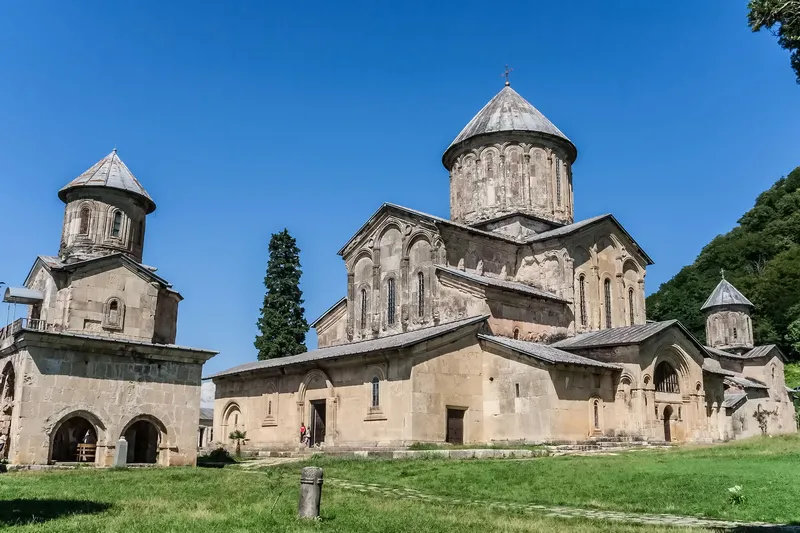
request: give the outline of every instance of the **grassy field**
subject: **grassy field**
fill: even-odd
[[[615,456],[570,456],[526,460],[452,461],[435,459],[403,461],[316,460],[328,476],[355,481],[416,489],[426,493],[466,498],[560,505],[621,511],[676,514],[732,520],[800,523],[800,437],[761,437],[731,444],[703,447],[687,447],[673,450],[629,452]],[[728,487],[741,484],[746,500],[744,504],[734,505],[729,502]]]
[[[322,521],[309,523],[296,520],[300,462],[249,472],[238,466],[214,469],[89,470],[2,474],[0,480],[0,528],[21,532],[249,532],[254,531],[399,532],[483,533],[489,531],[518,532],[678,532],[686,530],[577,519],[548,518],[537,514],[456,504],[412,501],[378,494],[366,494],[328,484],[324,488]],[[729,519],[800,522],[800,455],[800,438],[759,439],[722,446],[653,452],[633,452],[617,456],[544,458],[528,460],[453,461],[432,459],[396,461],[312,459],[325,468],[325,478],[377,483],[394,487],[409,487],[434,495],[504,502],[559,504],[585,508],[681,514]],[[728,502],[727,488],[736,484],[743,485],[746,503],[734,506]]]

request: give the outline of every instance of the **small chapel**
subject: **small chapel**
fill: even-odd
[[[651,258],[612,214],[574,221],[573,168],[578,149],[559,128],[507,84],[469,121],[445,151],[441,160],[450,178],[450,217],[442,218],[390,203],[383,204],[339,250],[346,270],[346,293],[314,322],[319,348],[299,355],[244,364],[210,376],[215,385],[214,434],[224,439],[235,430],[246,431],[251,447],[286,449],[298,447],[300,425],[307,427],[314,447],[397,447],[420,443],[483,443],[573,441],[610,436],[659,441],[716,442],[759,434],[796,432],[794,409],[784,382],[784,356],[776,346],[754,346],[750,314],[754,305],[724,278],[706,301],[707,346],[676,321],[646,321],[644,282]]]
[[[27,315],[0,329],[0,454],[13,465],[78,463],[99,466],[111,466],[121,440],[125,440],[125,464],[195,465],[197,453],[202,365],[217,352],[175,345],[178,307],[182,297],[168,281],[156,274],[157,269],[142,263],[147,215],[156,210],[155,202],[119,157],[116,149],[58,191],[58,196],[66,205],[58,254],[36,257],[22,287],[6,288],[3,302],[27,305]]]

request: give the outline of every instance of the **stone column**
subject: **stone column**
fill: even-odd
[[[304,467],[301,471],[300,490],[298,512],[298,518],[318,518],[320,514],[321,495],[323,480],[323,470],[318,467]]]

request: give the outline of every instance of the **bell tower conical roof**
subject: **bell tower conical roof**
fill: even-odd
[[[103,187],[115,189],[127,192],[141,200],[146,205],[146,213],[150,213],[156,210],[156,204],[145,189],[119,157],[116,148],[114,150],[61,189],[58,194],[59,198],[66,203],[68,192],[78,188]]]
[[[737,289],[723,277],[701,308],[702,312],[711,308],[738,305],[742,306],[755,307],[752,303]]]

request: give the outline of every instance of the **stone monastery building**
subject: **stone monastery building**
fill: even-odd
[[[646,322],[644,280],[651,258],[611,214],[574,221],[572,165],[578,155],[575,145],[552,123],[507,84],[459,133],[441,159],[450,176],[450,219],[445,219],[391,204],[383,204],[340,250],[347,273],[347,294],[314,322],[320,348],[297,356],[248,363],[211,376],[216,386],[214,435],[227,435],[235,429],[245,430],[253,447],[296,448],[302,422],[310,429],[313,443],[328,446],[396,446],[422,442],[468,443],[517,441],[582,440],[595,436],[633,436],[666,441],[719,441],[761,433],[759,419],[769,433],[796,432],[793,407],[785,387],[783,356],[775,346],[754,346],[749,315],[753,305],[724,278],[706,302],[709,346],[704,346],[676,321]]]
[[[0,329],[0,434],[8,440],[3,452],[11,464],[39,464],[82,461],[102,466],[111,465],[117,443],[122,436],[128,441],[127,459],[129,463],[157,463],[163,465],[193,465],[196,459],[202,364],[217,352],[175,346],[178,304],[183,297],[151,267],[142,264],[146,216],[155,210],[156,204],[114,151],[58,192],[66,205],[59,256],[38,256],[21,288],[7,288],[4,301],[29,305],[28,316]]]

